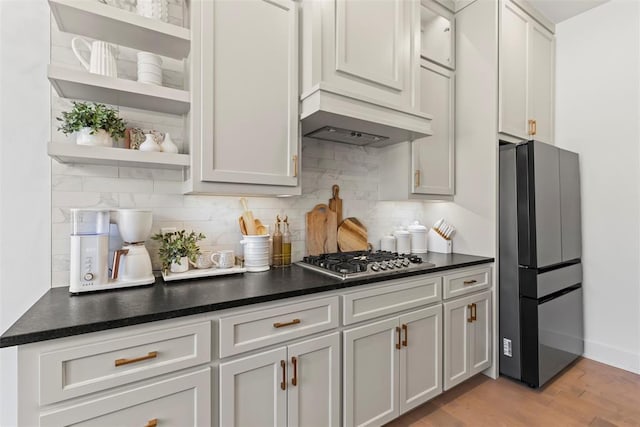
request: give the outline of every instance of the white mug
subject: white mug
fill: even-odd
[[[113,52],[114,48],[112,44],[102,41],[94,40],[91,44],[86,40],[80,37],[73,37],[71,44],[72,50],[82,65],[91,73],[117,78],[117,67],[115,57]],[[82,42],[90,52],[89,64],[78,50],[76,44],[78,41]]]
[[[235,262],[235,256],[233,250],[223,250],[212,253],[210,258],[214,266],[218,268],[230,268],[234,266]]]

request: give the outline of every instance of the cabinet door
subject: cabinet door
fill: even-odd
[[[471,321],[471,304],[474,300],[474,296],[443,303],[444,315],[443,327],[444,346],[443,359],[444,377],[444,390],[447,390],[468,378],[470,376],[469,369],[469,340],[470,329],[468,325]]]
[[[555,96],[554,92],[555,72],[555,36],[536,22],[532,20],[529,26],[529,67],[528,76],[529,118],[536,121],[536,130],[535,139],[548,143],[554,143],[554,108]]]
[[[452,72],[436,65],[422,61],[420,71],[421,111],[433,115],[432,125],[433,135],[429,137],[419,139],[412,142],[413,185],[411,190],[415,194],[429,194],[454,195],[454,108],[453,104],[454,96],[454,76]]]
[[[220,425],[225,427],[238,426],[286,426],[286,390],[287,386],[286,371],[286,363],[287,357],[286,348],[282,347],[274,350],[220,364]]]
[[[400,359],[400,413],[403,413],[429,400],[442,392],[442,306],[440,304],[436,306],[416,311],[400,316],[399,320],[403,335],[402,348]]]
[[[489,367],[491,363],[491,350],[492,346],[491,331],[491,293],[488,291],[475,296],[473,303],[473,320],[468,326],[472,328],[469,338],[471,341],[469,348],[470,352],[470,356],[469,360],[470,364],[469,375],[473,375],[482,371]]]
[[[399,343],[399,332],[398,319],[394,318],[369,324],[344,331],[344,365],[343,369],[344,405],[344,426],[378,426],[390,421],[399,415],[398,406],[398,360],[400,351],[396,347]]]
[[[454,68],[455,51],[454,50],[455,43],[454,22],[453,14],[434,1],[421,2],[420,8],[421,56],[449,68]]]
[[[204,40],[202,51],[203,70],[202,153],[202,181],[289,186],[297,186],[298,137],[298,19],[296,3],[291,0],[212,1],[212,22],[202,24],[213,32],[213,40]]]
[[[289,375],[288,398],[288,427],[320,426],[339,426],[340,408],[340,334],[337,332],[329,335],[288,346]]]
[[[529,18],[523,11],[510,1],[506,0],[501,3],[501,14],[499,44],[499,131],[517,137],[527,139],[527,134],[529,113],[528,112],[527,89],[527,55],[529,30],[528,25]]]

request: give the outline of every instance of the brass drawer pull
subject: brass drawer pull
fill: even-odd
[[[402,324],[402,329],[404,332],[404,340],[402,341],[402,345],[405,347],[409,346],[408,345],[408,325],[406,324]]]
[[[298,155],[293,155],[293,167],[294,169],[293,176],[296,177],[298,176]]]
[[[416,170],[415,173],[414,181],[415,183],[415,187],[419,187],[420,185],[420,170]]]
[[[293,319],[292,321],[283,323],[279,322],[274,323],[273,326],[274,328],[278,328],[295,325],[301,323],[301,320],[299,319]]]
[[[396,327],[397,337],[396,349],[400,350],[401,348],[401,331],[400,327]]]
[[[473,322],[473,317],[472,313],[473,307],[472,309],[472,304],[468,304],[467,307],[469,310],[469,317],[467,318],[467,322],[469,323]]]
[[[477,283],[477,280],[473,279],[475,280],[468,280],[463,282],[464,285],[469,285]]]
[[[145,427],[156,427],[158,423],[157,417],[153,419],[149,420]]]
[[[282,359],[280,363],[282,370],[282,380],[281,385],[280,385],[282,390],[286,390],[286,382],[287,384],[286,375],[286,362],[283,360]]]
[[[147,354],[147,355],[129,359],[119,359],[115,360],[115,365],[116,367],[129,364],[138,362],[155,358],[159,355],[157,351],[152,351]]]
[[[472,314],[471,315],[471,319],[472,321],[476,321],[477,319],[477,305],[474,303],[472,303],[471,306],[471,310]]]
[[[297,386],[297,359],[295,356],[291,358],[291,361],[293,365],[293,373],[292,384],[293,386]]]

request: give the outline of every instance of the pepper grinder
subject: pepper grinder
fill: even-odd
[[[278,214],[277,219],[275,225],[275,231],[273,235],[273,267],[282,267],[282,237],[283,237],[280,226],[282,222]]]

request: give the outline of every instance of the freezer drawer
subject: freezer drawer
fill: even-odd
[[[582,283],[582,264],[579,262],[571,264],[564,264],[562,267],[544,271],[533,269],[520,268],[519,271],[520,296],[529,298],[538,299],[546,297],[562,290]]]
[[[554,298],[538,300],[527,298],[521,298],[522,330],[522,381],[536,387],[541,386],[583,353],[584,348],[583,337],[583,295],[582,286],[569,289]]]

